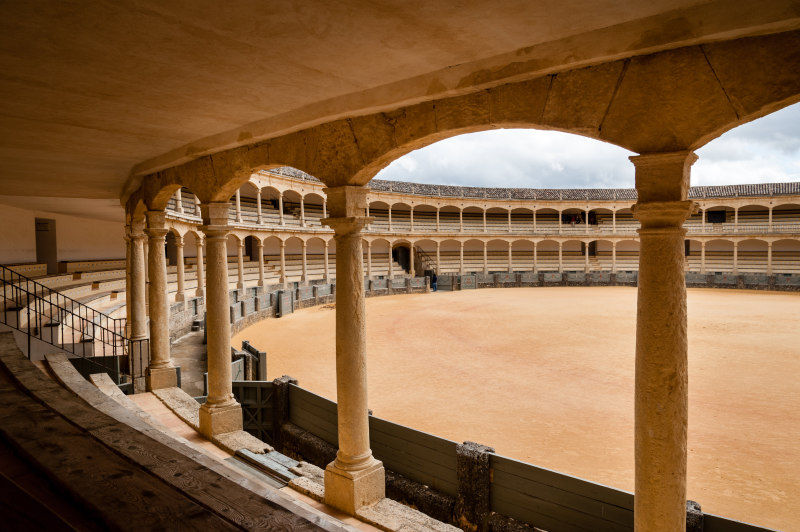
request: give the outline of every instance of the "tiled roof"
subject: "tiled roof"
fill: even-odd
[[[426,184],[373,179],[369,184],[371,190],[434,197],[505,199],[582,200],[605,200],[610,199],[637,200],[636,189],[548,189],[473,187]],[[800,181],[799,182],[775,183],[690,187],[689,198],[726,198],[739,197],[800,195]],[[289,167],[280,167],[267,171],[277,174],[309,181],[319,182],[319,180],[299,170]]]

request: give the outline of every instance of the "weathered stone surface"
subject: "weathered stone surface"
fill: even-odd
[[[493,448],[472,442],[465,442],[456,446],[458,484],[455,511],[455,519],[461,529],[470,531],[483,530],[489,517],[491,509],[490,495],[491,477],[491,469],[489,453],[494,452]]]

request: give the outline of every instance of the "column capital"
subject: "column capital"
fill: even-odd
[[[335,217],[320,219],[321,223],[333,229],[336,236],[341,236],[355,234],[359,233],[365,226],[374,221],[374,218],[363,216],[353,216],[351,217]]]
[[[693,213],[697,211],[697,204],[689,199],[683,201],[639,202],[633,205],[632,209],[634,217],[640,221],[644,230],[650,229],[671,228],[680,229],[684,221]]]
[[[690,180],[690,167],[699,158],[693,151],[682,151],[642,154],[629,158],[635,167],[635,183],[639,202],[678,201],[687,199]]]
[[[369,188],[364,186],[341,186],[339,187],[324,188],[323,191],[326,195],[330,218],[336,218],[365,217],[367,204],[366,197]]]
[[[260,238],[255,238],[256,245],[259,249],[263,247],[263,243]]]
[[[237,244],[238,248],[243,249],[246,247],[246,244],[244,239],[241,239],[237,241]]]
[[[147,229],[159,229],[166,228],[166,212],[162,210],[149,210],[145,213],[147,224]]]
[[[199,229],[209,236],[215,236],[221,232],[227,235],[228,229],[228,215],[230,206],[228,202],[213,202],[211,203],[201,203],[200,207],[203,224]]]

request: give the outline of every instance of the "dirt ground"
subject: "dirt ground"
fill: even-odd
[[[367,299],[369,405],[378,416],[459,442],[469,440],[495,447],[499,454],[629,491],[633,491],[633,401],[636,289],[627,287],[558,287],[550,288],[487,289]],[[692,288],[689,292],[690,404],[688,497],[699,502],[706,512],[783,530],[800,530],[800,294]],[[237,345],[244,338],[268,353],[268,379],[287,374],[297,378],[303,387],[335,400],[334,311],[317,306],[280,319],[267,320],[248,328],[234,338]]]

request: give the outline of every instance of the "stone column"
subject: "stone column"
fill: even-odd
[[[732,272],[734,275],[738,274],[738,242],[734,241],[736,242],[733,242],[733,268]]]
[[[537,273],[538,268],[537,263],[537,242],[533,240],[533,273]]]
[[[240,194],[240,190],[237,189],[235,195],[235,202],[236,218],[236,222],[241,224],[242,220],[241,211]]]
[[[150,362],[146,376],[146,387],[148,391],[177,386],[177,373],[170,359],[169,312],[167,297],[167,275],[165,251],[165,237],[168,231],[165,225],[165,211],[147,211],[148,258],[149,262],[150,280],[148,290],[150,321],[149,319],[150,339]]]
[[[558,234],[562,234],[562,211],[559,210],[557,215],[558,217]]]
[[[773,208],[774,207],[770,206],[768,212],[768,228],[769,232],[772,232],[773,228],[773,220],[772,222],[773,216]]]
[[[394,272],[393,271],[393,265],[392,248],[392,244],[390,241],[389,246],[389,273],[388,273],[390,281],[389,282],[388,287],[391,291],[392,286],[391,285],[391,279],[393,279]]]
[[[509,206],[508,213],[508,231],[511,232],[512,230],[511,210],[511,209]]]
[[[372,280],[372,271],[371,248],[371,241],[366,241],[367,249],[367,275],[368,279]]]
[[[616,234],[616,211],[614,210],[612,210],[612,233],[615,234]]]
[[[175,242],[176,248],[177,276],[177,292],[175,298],[176,301],[185,301],[185,282],[184,259],[184,238],[180,236],[176,236]]]
[[[150,280],[149,256],[149,245],[145,244],[143,247],[144,256],[144,260],[145,270],[144,268],[145,276],[145,282],[149,284]]]
[[[409,273],[412,278],[415,276],[415,255],[414,250],[413,243],[409,243]]]
[[[535,207],[533,208],[532,217],[533,224],[532,227],[534,229],[532,229],[535,234],[536,230],[536,211]]]
[[[301,249],[302,263],[301,280],[304,284],[307,280],[307,244],[305,240],[301,240]]]
[[[738,233],[739,229],[738,224],[738,217],[739,209],[737,206],[734,210],[735,215],[734,220],[734,233]]]
[[[260,187],[257,191],[257,198],[256,196],[257,204],[257,224],[261,225],[262,223],[263,225],[262,208],[262,195]]]
[[[322,203],[323,211],[323,218],[327,218],[327,199],[325,198],[323,198],[323,205]]]
[[[616,246],[617,242],[615,241],[613,242],[612,243],[612,273],[616,274],[617,273],[616,260]]]
[[[205,240],[199,234],[196,238],[197,256],[197,280],[196,297],[205,297],[205,291],[204,258]]]
[[[390,204],[388,207],[388,230],[391,231],[392,231],[392,207]]]
[[[306,227],[305,215],[304,208],[304,198],[305,197],[301,196],[300,201],[300,213],[301,217],[300,221],[301,223],[301,227]]]
[[[282,192],[280,192],[279,195],[279,207],[280,225],[283,226],[285,225],[284,210],[283,203],[283,199]]]
[[[562,253],[563,243],[559,241],[558,246],[558,269],[559,273],[563,272],[563,268]]]
[[[286,281],[286,273],[285,252],[285,248],[286,244],[285,241],[281,241],[280,244],[280,283],[285,285]]]
[[[483,243],[483,271],[484,275],[489,273],[488,268],[488,244],[485,240]]]
[[[767,242],[767,275],[772,275],[772,252],[773,242],[769,241],[771,242]]]
[[[244,272],[243,257],[245,245],[244,239],[242,239],[237,241],[237,269],[238,277],[237,288],[242,290],[245,288],[244,283]]]
[[[700,209],[701,215],[701,230],[705,235],[706,215],[706,210],[704,209]]]
[[[588,235],[589,229],[589,212],[591,212],[587,209],[585,212],[585,229]]]
[[[584,272],[587,273],[589,272],[589,244],[588,242],[584,242]]]
[[[337,288],[336,293],[336,364],[338,431],[339,448],[336,458],[325,470],[325,503],[352,515],[361,507],[372,504],[383,498],[385,493],[385,475],[382,463],[373,458],[369,443],[366,354],[366,318],[363,275],[362,229],[370,220],[364,216],[367,187],[344,186],[324,189],[331,203],[331,217],[322,221],[334,230],[337,250],[336,261]]]
[[[705,246],[706,242],[705,241],[701,241],[701,260],[700,271],[701,275],[706,273],[705,252]]]
[[[328,255],[329,247],[329,243],[326,239],[324,242],[324,279],[326,282],[329,281],[329,259]],[[390,255],[390,270],[391,268],[391,253]]]
[[[143,232],[143,223],[133,223],[131,229],[130,237],[131,241],[131,290],[129,294],[131,311],[130,330],[131,340],[137,340],[148,337],[147,321],[145,266],[144,242],[147,237]]]
[[[176,209],[178,213],[184,213],[184,211],[182,201],[182,193],[180,187],[176,192]]]
[[[414,217],[413,213],[414,209],[412,205],[411,207],[410,212],[410,231],[414,232]]]
[[[260,238],[256,238],[255,241],[256,241],[258,261],[258,286],[262,288],[265,286],[264,268],[263,244]]]
[[[508,270],[510,274],[513,270],[513,266],[512,249],[512,242],[508,242]]]
[[[206,300],[207,326],[208,382],[208,396],[206,402],[199,409],[199,428],[201,433],[210,438],[219,434],[242,430],[242,412],[232,393],[230,326],[230,307],[228,277],[227,250],[228,221],[227,214],[227,203],[205,203],[200,205],[204,225],[199,228],[206,234],[207,248],[207,296]]]
[[[459,207],[459,232],[462,233],[463,233],[463,208],[461,207]]]
[[[439,273],[440,269],[440,243],[438,240],[436,243],[436,264],[437,274]]]
[[[439,215],[440,207],[437,207],[436,210],[436,231],[439,232],[440,232],[440,222]]]
[[[126,252],[126,264],[125,268],[126,274],[125,282],[126,306],[126,326],[123,332],[125,336],[130,338],[131,334],[132,315],[131,306],[131,295],[133,291],[131,276],[132,266],[132,248],[131,227],[129,223],[126,223],[125,230],[125,234],[123,238],[125,242]]]
[[[460,259],[459,272],[462,276],[463,275],[465,274],[464,267],[464,243],[462,240],[460,243],[460,253],[459,257]]]
[[[486,210],[484,207],[483,212],[483,232],[485,233],[489,232],[487,230],[487,221]]]
[[[634,207],[634,215],[640,222],[640,261],[638,283],[635,395],[635,531],[640,532],[685,531],[686,515],[686,477],[688,409],[688,360],[686,294],[683,261],[685,231],[683,224],[697,206],[687,199],[691,164],[698,158],[691,151],[631,156],[635,169],[638,201]]]

